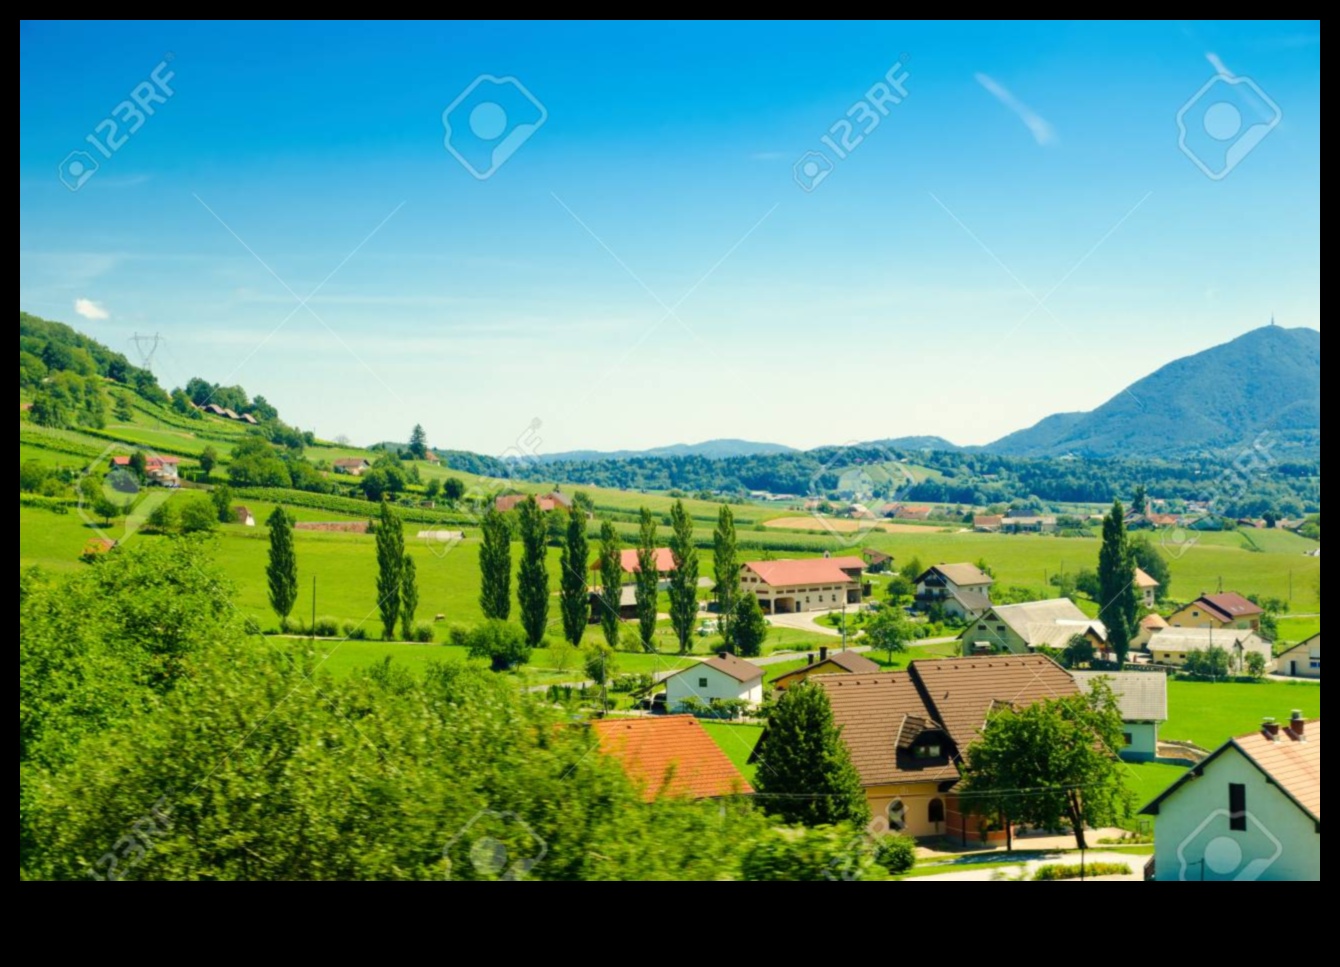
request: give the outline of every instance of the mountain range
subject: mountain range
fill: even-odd
[[[793,448],[780,444],[757,442],[735,439],[716,439],[694,444],[677,444],[640,451],[623,450],[615,451],[579,450],[540,455],[539,462],[576,462],[640,458],[677,457],[700,457],[708,459],[748,456],[767,456],[799,452]]]

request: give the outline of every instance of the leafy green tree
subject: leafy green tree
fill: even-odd
[[[575,647],[580,646],[590,618],[590,596],[588,580],[589,554],[585,515],[574,508],[566,513],[565,539],[560,555],[560,602],[565,638]]]
[[[1099,602],[1101,609],[1099,617],[1105,624],[1108,634],[1108,646],[1115,652],[1118,663],[1124,663],[1133,637],[1138,632],[1139,602],[1135,581],[1135,562],[1131,552],[1125,521],[1125,510],[1118,499],[1103,522],[1098,571],[1101,594]]]
[[[613,523],[606,521],[601,524],[600,534],[599,567],[601,587],[599,620],[606,645],[613,650],[618,648],[620,636],[620,618],[622,603],[622,587],[623,577],[621,544],[618,532]]]
[[[283,624],[290,615],[296,602],[298,587],[298,576],[292,519],[282,506],[277,506],[266,521],[269,534],[269,546],[267,572],[267,583],[271,608]]]
[[[1263,679],[1267,670],[1267,663],[1265,657],[1258,652],[1247,652],[1244,658],[1244,670],[1249,677],[1255,680],[1259,680]]]
[[[464,483],[458,478],[454,477],[450,477],[443,483],[443,494],[446,499],[453,503],[457,502],[464,497],[466,490]]]
[[[750,849],[743,861],[742,879],[755,882],[875,882],[888,880],[888,871],[878,863],[878,852],[867,843],[863,834],[844,824],[839,826],[818,826],[806,829],[774,828]]]
[[[586,649],[584,656],[584,668],[587,678],[601,689],[602,710],[608,713],[608,685],[617,672],[617,652],[603,644],[595,643]]]
[[[756,596],[751,593],[742,593],[735,600],[731,625],[732,631],[730,644],[735,654],[745,658],[757,657],[762,654],[764,644],[770,629]]]
[[[756,782],[757,802],[768,812],[785,822],[812,827],[847,822],[863,828],[870,820],[870,811],[860,779],[834,720],[828,697],[820,684],[803,682],[784,691],[770,715],[768,725],[758,753],[759,763]]]
[[[453,628],[450,634],[451,643],[466,648],[469,657],[487,659],[493,672],[505,672],[530,662],[532,650],[522,629],[516,625],[493,618],[472,629]]]
[[[482,520],[482,532],[479,562],[481,577],[480,605],[486,618],[505,622],[510,616],[512,568],[511,551],[511,533],[507,520],[496,508],[489,508]]]
[[[899,607],[883,607],[869,614],[864,623],[865,637],[873,648],[884,651],[891,663],[894,654],[905,652],[911,642],[916,639],[916,629],[904,610]]]
[[[1096,570],[1085,568],[1077,572],[1075,579],[1075,589],[1097,603],[1102,597],[1102,589]]]
[[[1124,744],[1122,717],[1110,686],[1100,677],[1086,694],[1046,700],[1021,709],[1001,708],[991,714],[979,739],[967,749],[961,799],[972,814],[1049,829],[1070,828],[1080,849],[1086,849],[1085,829],[1115,825],[1128,817],[1135,800],[1126,785],[1123,765],[1115,752]]]
[[[376,589],[384,640],[393,640],[402,604],[402,588],[405,554],[403,524],[400,517],[387,501],[382,501],[375,534],[378,571]]]
[[[888,582],[886,591],[892,606],[897,607],[904,607],[914,599],[916,591],[912,581],[900,573],[895,573]]]
[[[717,604],[721,632],[728,648],[732,645],[732,624],[737,600],[740,596],[741,579],[737,548],[736,531],[733,514],[729,506],[723,504],[718,511],[718,520],[713,539],[714,595]]]
[[[133,411],[129,400],[125,394],[121,393],[114,394],[114,415],[119,423],[129,423],[133,418]]]
[[[699,565],[697,548],[694,543],[692,522],[681,500],[677,500],[671,510],[672,530],[670,548],[674,563],[668,591],[670,620],[682,655],[692,650],[692,636],[698,613],[698,589]]]
[[[118,504],[105,494],[99,491],[92,503],[91,509],[94,515],[103,521],[105,526],[110,526],[111,522],[123,514],[123,507]]]
[[[914,584],[917,578],[924,573],[925,569],[919,558],[914,556],[907,561],[899,571],[899,574],[903,577],[910,583]]]
[[[638,619],[640,640],[644,649],[649,652],[655,652],[654,637],[658,614],[659,576],[657,565],[657,529],[654,517],[648,508],[642,507],[639,513],[639,542],[637,550],[638,569],[635,575],[635,602]]]
[[[1129,539],[1130,549],[1136,566],[1143,570],[1160,585],[1155,590],[1156,600],[1163,601],[1167,599],[1172,581],[1172,575],[1170,565],[1161,551],[1144,535]]]
[[[415,640],[415,619],[419,601],[419,592],[417,584],[417,568],[413,557],[408,554],[403,557],[402,565],[400,599],[400,620],[402,639],[406,641]]]
[[[1215,681],[1226,678],[1230,675],[1232,668],[1232,659],[1227,650],[1219,646],[1211,646],[1205,649],[1193,649],[1186,654],[1182,667],[1184,672],[1190,676]]]
[[[130,455],[129,462],[130,471],[135,475],[136,479],[142,482],[146,479],[147,471],[147,458],[145,454],[142,450],[136,450]]]
[[[595,504],[589,493],[585,491],[576,491],[573,495],[573,507],[582,513],[589,516],[593,516],[595,512]]]
[[[210,498],[216,518],[218,523],[226,524],[234,522],[234,514],[232,505],[233,491],[226,485],[220,484],[211,489]]]
[[[28,493],[33,493],[39,491],[50,475],[45,465],[35,460],[28,460],[21,464],[19,475],[20,491]]]
[[[442,484],[440,480],[434,478],[427,483],[425,487],[425,497],[430,501],[435,501],[441,496],[442,490]]]
[[[1149,511],[1149,503],[1147,490],[1145,484],[1138,484],[1135,489],[1132,501],[1132,511],[1137,514],[1142,515],[1146,515]]]
[[[1077,634],[1070,637],[1062,652],[1063,664],[1068,668],[1082,668],[1091,664],[1096,657],[1094,645],[1086,635]]]
[[[422,460],[426,459],[428,450],[426,433],[424,429],[421,425],[416,424],[413,429],[411,434],[409,446],[409,453],[412,458],[416,460]]]
[[[545,515],[532,495],[519,505],[519,525],[522,548],[522,557],[518,571],[517,592],[520,620],[526,634],[527,644],[534,648],[543,641],[547,627],[549,604],[549,578],[547,568],[547,524]]]
[[[189,499],[183,501],[179,514],[179,525],[182,532],[187,534],[206,533],[214,531],[218,527],[219,515],[212,503],[202,500]]]

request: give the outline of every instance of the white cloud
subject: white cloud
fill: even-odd
[[[96,321],[109,319],[109,313],[104,306],[92,300],[85,298],[77,298],[74,303],[74,310],[80,316],[86,319]]]
[[[1047,121],[1014,96],[1012,92],[988,75],[979,72],[974,75],[978,83],[989,93],[1019,117],[1041,147],[1055,143],[1057,136],[1054,127]]]

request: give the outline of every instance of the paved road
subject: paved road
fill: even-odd
[[[828,636],[841,638],[841,632],[825,624],[820,624],[818,620],[830,612],[815,611],[809,612],[779,614],[768,616],[767,621],[774,627],[790,629],[822,634]]]
[[[1017,878],[1026,873],[1031,874],[1041,865],[1058,864],[1079,867],[1080,855],[1074,852],[1043,854],[1037,858],[1018,865],[988,869],[971,869],[972,862],[964,860],[950,866],[965,867],[956,872],[947,872],[943,874],[912,877],[904,882],[944,882],[989,881],[996,879]],[[1143,881],[1143,868],[1149,857],[1142,855],[1132,855],[1114,851],[1089,851],[1085,858],[1086,863],[1123,863],[1132,871],[1128,875],[1103,879],[1126,881]],[[988,854],[978,858],[978,864],[992,862]]]

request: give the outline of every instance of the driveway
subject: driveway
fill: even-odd
[[[817,620],[832,612],[822,611],[811,611],[796,613],[785,613],[768,616],[767,621],[771,626],[821,634],[833,637],[841,638],[841,632]]]
[[[978,854],[973,857],[945,864],[947,873],[911,877],[904,882],[945,882],[986,881],[1023,878],[1025,874],[1030,875],[1043,865],[1059,864],[1079,868],[1081,860],[1077,852],[1035,854],[1033,858],[1016,865],[973,870],[972,867],[1000,861],[989,854]],[[1085,856],[1085,863],[1118,863],[1126,865],[1130,871],[1129,875],[1101,877],[1105,880],[1136,881],[1143,882],[1143,870],[1149,856],[1109,851],[1088,851]]]

